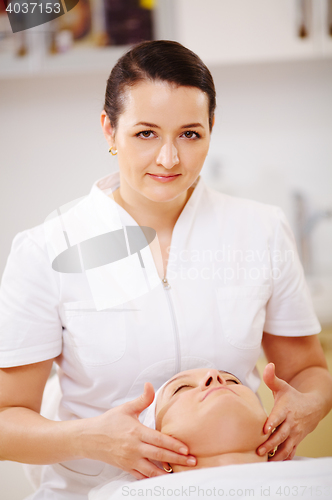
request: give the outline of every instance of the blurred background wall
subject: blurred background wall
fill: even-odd
[[[215,81],[218,96],[215,128],[212,135],[211,146],[202,174],[211,186],[231,194],[279,205],[285,210],[292,225],[296,229],[293,193],[299,190],[306,196],[313,210],[332,207],[332,62],[328,60],[228,65],[211,68]],[[116,158],[111,157],[100,127],[100,113],[102,109],[106,82],[111,67],[106,67],[104,71],[74,75],[60,75],[0,80],[1,138],[1,183],[0,216],[2,231],[2,243],[0,249],[0,265],[2,273],[13,236],[19,231],[42,222],[56,207],[88,193],[93,181],[117,168]],[[321,219],[313,231],[314,257],[314,271],[318,273],[332,272],[332,219]]]
[[[332,205],[332,53],[318,31],[322,29],[318,21],[329,6],[328,0],[316,0],[323,11],[314,11],[307,28],[314,37],[298,37],[305,12],[302,5],[292,0],[251,1],[251,12],[243,13],[245,0],[205,0],[202,11],[202,2],[181,0],[177,4],[171,1],[159,3],[159,13],[154,25],[161,38],[176,39],[197,50],[209,66],[214,77],[218,96],[215,128],[212,135],[211,148],[201,175],[210,186],[227,193],[281,206],[287,214],[294,231],[298,230],[294,192],[302,193],[308,215],[320,214],[310,233],[312,261],[308,279],[323,328],[321,339],[327,354],[331,359],[332,319],[332,219],[329,215]],[[0,177],[0,225],[1,229],[0,270],[2,274],[14,234],[40,223],[56,208],[88,193],[93,182],[118,168],[116,159],[110,155],[100,127],[100,119],[107,77],[115,61],[126,47],[96,47],[90,39],[76,42],[69,52],[52,56],[35,48],[18,60],[13,57],[19,43],[15,34],[15,44],[10,45],[9,35],[0,40]],[[30,491],[21,471],[21,464],[0,463],[0,480],[4,499],[20,500]],[[321,423],[320,435],[312,435],[309,448],[302,449],[302,454],[313,456],[331,453],[331,423]],[[3,22],[3,33],[8,33],[8,20]],[[311,3],[305,2],[306,8],[315,9]],[[218,21],[225,29],[218,32]],[[292,30],[292,39],[287,30]]]

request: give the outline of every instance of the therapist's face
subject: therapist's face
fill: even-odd
[[[225,372],[212,369],[196,369],[183,372],[173,378],[158,396],[156,407],[156,428],[164,433],[175,437],[187,444],[192,454],[198,456],[213,456],[223,453],[230,453],[250,451],[254,450],[267,439],[263,432],[263,426],[266,420],[267,416],[254,392],[242,384],[236,377]]]
[[[127,89],[124,94],[124,110],[120,116],[115,130],[110,126],[109,119],[102,112],[102,126],[109,145],[117,149],[120,172],[121,188],[137,196],[142,196],[154,201],[170,201],[180,196],[185,197],[188,189],[198,177],[208,151],[210,140],[208,101],[206,94],[196,87],[175,86],[163,81],[143,81]]]

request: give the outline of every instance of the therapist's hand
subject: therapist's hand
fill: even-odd
[[[269,363],[265,368],[263,374],[263,379],[266,385],[272,390],[274,398],[274,406],[264,426],[263,430],[266,435],[270,434],[269,438],[257,450],[258,455],[263,455],[267,452],[272,452],[277,445],[278,449],[270,460],[280,461],[281,460],[289,460],[293,458],[295,454],[297,446],[304,437],[315,428],[319,421],[319,416],[315,408],[315,402],[311,394],[307,393],[302,393],[298,391],[286,382],[275,375],[275,364]],[[273,428],[275,430],[272,435]]]
[[[196,459],[188,455],[189,451],[185,444],[176,439],[149,428],[140,423],[138,419],[140,413],[152,403],[154,398],[154,389],[150,383],[145,383],[143,394],[136,399],[106,412],[102,415],[88,419],[89,425],[84,440],[85,456],[108,463],[130,473],[138,479],[168,474],[150,461],[153,460],[175,464],[192,466],[196,464]]]

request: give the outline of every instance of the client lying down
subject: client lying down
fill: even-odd
[[[177,438],[188,445],[191,454],[197,458],[197,465],[193,467],[164,464],[164,468],[175,472],[224,465],[267,461],[267,454],[260,458],[255,451],[269,437],[262,432],[267,416],[258,398],[252,390],[242,384],[237,377],[229,373],[212,369],[194,369],[179,374],[166,383],[157,394],[155,400],[155,428],[161,432]]]
[[[280,498],[276,492],[277,484],[281,487],[286,480],[285,487],[296,486],[297,482],[311,481],[311,496],[317,481],[321,487],[332,489],[332,481],[330,477],[332,458],[299,461],[273,462],[268,463],[268,455],[261,457],[256,453],[257,447],[270,437],[262,432],[267,415],[255,393],[241,383],[237,377],[224,371],[203,368],[181,372],[168,381],[157,391],[154,401],[147,411],[143,424],[177,438],[188,445],[191,454],[196,457],[198,463],[194,467],[165,463],[161,464],[165,471],[180,473],[175,475],[179,481],[170,475],[138,481],[126,472],[113,482],[90,491],[89,500],[106,500],[110,498],[122,498],[126,493],[125,488],[129,488],[127,494],[145,496],[142,492],[146,488],[150,490],[152,486],[171,488],[178,486],[197,484],[201,487],[223,487],[225,495],[227,484],[253,488],[258,496],[264,496],[268,498]],[[275,484],[275,496],[271,494],[271,484]],[[265,487],[265,493],[259,492],[259,487]],[[305,491],[301,490],[302,498],[307,498]],[[269,496],[266,488],[270,488]]]

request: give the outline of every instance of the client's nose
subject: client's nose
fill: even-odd
[[[218,370],[214,369],[211,369],[203,376],[199,385],[200,385],[201,390],[204,390],[209,387],[216,385],[216,386],[221,385],[225,385],[226,383],[225,379],[222,376]]]

